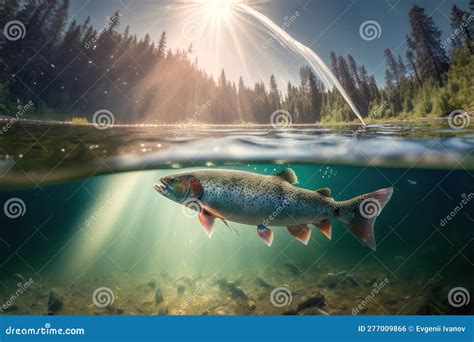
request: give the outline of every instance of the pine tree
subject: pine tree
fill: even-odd
[[[423,8],[416,5],[409,11],[409,20],[411,28],[411,34],[410,38],[407,42],[411,50],[412,49],[416,59],[417,68],[420,72],[420,76],[424,79],[433,78],[437,83],[441,85],[443,81],[443,76],[449,66],[447,57],[445,52],[441,47],[441,32],[435,26],[432,18],[426,15]]]
[[[422,84],[421,78],[419,74],[418,68],[415,62],[414,57],[413,51],[409,50],[406,53],[406,57],[409,63],[411,70],[415,75],[417,83],[421,88]]]
[[[338,69],[340,76],[340,81],[342,85],[351,98],[352,97],[353,97],[356,89],[355,86],[355,82],[352,77],[347,63],[344,57],[339,55],[338,60]]]
[[[338,80],[340,80],[340,75],[338,67],[338,63],[336,55],[334,51],[331,51],[330,56],[331,64],[331,68],[333,73]]]
[[[158,46],[158,55],[160,59],[164,57],[166,52],[167,44],[166,35],[166,31],[163,31],[160,38]]]
[[[276,110],[280,108],[280,96],[279,94],[277,84],[274,76],[272,73],[270,80],[270,94],[269,92],[271,106],[273,110]]]
[[[331,66],[332,72],[337,79],[339,80],[341,79],[341,75],[339,73],[339,68],[337,62],[337,57],[335,52],[333,51],[331,51],[331,55],[329,57],[331,60]]]
[[[470,54],[474,54],[474,49],[472,45],[473,39],[470,32],[471,28],[467,23],[467,20],[469,16],[468,12],[462,10],[455,5],[453,5],[451,12],[450,25],[454,32],[456,32],[461,29],[462,31],[461,37],[455,37],[453,44],[456,46],[461,47],[465,47],[469,50]]]
[[[401,79],[404,75],[406,73],[401,70],[404,66],[403,62],[401,62],[401,58],[399,56],[399,62],[396,61],[394,56],[391,50],[388,47],[384,52],[387,65],[387,69],[385,73],[385,77],[386,85],[389,89],[393,86],[399,86]]]
[[[361,88],[361,81],[358,72],[358,67],[356,62],[354,58],[351,54],[348,54],[348,61],[352,78],[354,79],[356,84],[358,88]]]
[[[311,108],[312,114],[310,118],[307,119],[309,123],[319,122],[321,118],[322,97],[316,77],[310,69],[309,82],[309,87],[311,104]]]

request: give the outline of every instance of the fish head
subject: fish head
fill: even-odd
[[[160,178],[160,183],[154,184],[155,190],[167,198],[176,202],[181,203],[191,199],[198,199],[202,195],[203,191],[203,187],[201,183],[196,176],[190,173],[186,173],[184,174],[169,175]]]

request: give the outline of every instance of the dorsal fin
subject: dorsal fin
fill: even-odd
[[[322,189],[314,190],[317,192],[322,195],[327,197],[331,197],[331,190],[328,188],[320,188]]]
[[[286,168],[281,171],[275,174],[274,175],[291,184],[295,184],[299,182],[298,181],[296,173],[290,168]]]

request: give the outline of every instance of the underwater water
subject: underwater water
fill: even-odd
[[[1,138],[4,160],[0,197],[4,212],[0,216],[0,294],[1,314],[12,315],[51,314],[74,315],[265,315],[296,314],[302,315],[401,314],[472,314],[472,304],[457,306],[449,295],[453,289],[462,288],[473,294],[474,227],[473,136],[473,131],[453,132],[437,125],[422,128],[387,126],[373,127],[355,134],[348,128],[310,128],[297,131],[252,130],[208,128],[192,133],[154,135],[142,127],[134,138],[128,129],[98,132],[92,128],[74,127],[27,127],[37,139],[48,128],[47,138],[32,147],[25,141]],[[194,213],[158,194],[152,186],[163,175],[206,168],[242,170],[264,174],[272,174],[290,166],[300,178],[297,186],[309,189],[330,188],[335,200],[344,200],[382,188],[394,186],[394,194],[375,222],[376,252],[365,246],[340,222],[334,220],[331,241],[313,226],[311,241],[305,246],[293,238],[284,227],[274,227],[275,239],[270,249],[258,238],[256,227],[229,222],[238,234],[217,221],[214,236],[208,238]],[[114,137],[124,144],[114,144]],[[24,152],[29,147],[37,152]],[[11,134],[26,137],[12,130]]]

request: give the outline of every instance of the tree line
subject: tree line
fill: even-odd
[[[0,41],[0,114],[9,115],[21,104],[33,101],[35,112],[24,114],[37,118],[68,119],[79,116],[91,120],[94,113],[101,109],[111,110],[117,122],[177,123],[189,121],[217,123],[268,123],[272,112],[281,109],[289,110],[294,122],[305,123],[354,120],[353,114],[337,90],[326,89],[310,68],[305,66],[300,69],[300,84],[288,83],[284,93],[280,90],[273,74],[267,86],[263,81],[248,87],[241,76],[237,83],[228,80],[223,69],[216,80],[201,68],[192,45],[184,49],[170,50],[165,31],[157,43],[147,34],[142,38],[132,35],[128,26],[119,32],[120,12],[113,13],[103,28],[95,28],[88,19],[84,23],[68,22],[69,0],[42,0],[36,1],[6,0],[0,4],[0,23],[19,21],[23,26],[23,36],[18,39],[4,36]],[[389,49],[385,50],[386,69],[384,89],[379,89],[373,75],[369,75],[364,65],[358,64],[352,55],[338,56],[332,51],[330,58],[332,70],[363,116],[371,119],[404,116],[424,116],[433,113],[442,115],[453,109],[473,109],[473,77],[473,0],[467,11],[453,6],[451,22],[454,37],[449,42],[441,41],[441,33],[422,7],[414,6],[409,13],[411,33],[406,37],[408,49],[404,58]]]

